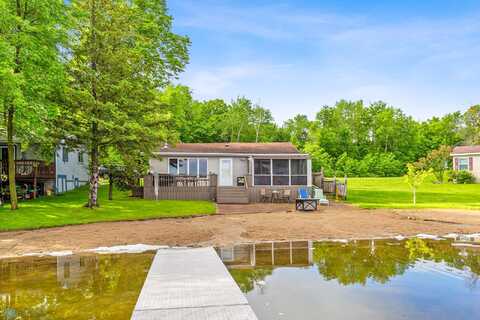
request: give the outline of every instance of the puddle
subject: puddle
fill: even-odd
[[[77,320],[93,319],[97,320],[104,319],[130,319],[131,314],[154,256],[153,251],[143,253],[115,254],[95,254],[44,256],[43,257],[33,256],[0,260],[0,319],[4,320],[43,319],[73,319]]]
[[[217,252],[244,293],[257,316],[260,320],[279,319],[415,319],[480,319],[480,237],[470,236],[452,236],[448,239],[423,236],[422,238],[404,239],[350,241],[346,243],[301,241],[238,245],[230,247],[217,248]]]

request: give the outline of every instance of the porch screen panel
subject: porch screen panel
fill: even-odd
[[[275,160],[272,160],[273,169],[272,167],[273,177],[273,185],[289,185],[289,163],[288,159],[273,159]]]
[[[254,162],[254,181],[255,185],[271,185],[271,163],[270,159],[255,159]]]
[[[200,158],[199,161],[199,177],[207,177],[208,173],[208,161],[209,160]]]
[[[291,184],[294,185],[307,185],[307,160],[305,159],[292,159],[291,162]]]

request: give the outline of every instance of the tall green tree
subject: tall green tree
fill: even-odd
[[[309,130],[311,124],[309,120],[306,115],[297,115],[292,119],[287,120],[283,125],[284,130],[286,131],[289,136],[289,140],[296,146],[301,150],[303,150],[308,139],[310,134]]]
[[[73,0],[72,4],[73,20],[68,67],[70,84],[66,93],[67,99],[60,122],[69,144],[82,145],[88,149],[90,164],[90,187],[88,207],[93,208],[98,206],[97,196],[99,176],[99,161],[109,147],[122,145],[143,146],[145,152],[150,151],[168,135],[161,127],[154,125],[165,120],[160,104],[158,89],[166,85],[168,81],[182,71],[188,61],[188,51],[189,39],[172,32],[172,17],[168,15],[165,1],[157,0]]]
[[[46,136],[47,123],[56,112],[57,107],[55,102],[64,83],[62,64],[60,51],[65,41],[66,8],[63,0],[0,0],[0,105],[4,122],[8,147],[8,166],[11,209],[17,209],[17,202],[14,155],[15,151],[15,138],[27,143]]]
[[[480,144],[480,105],[474,105],[467,110],[464,115],[465,127],[465,140],[466,144],[470,144],[474,145],[476,144]]]

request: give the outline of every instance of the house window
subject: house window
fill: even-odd
[[[468,158],[460,158],[459,161],[458,166],[458,170],[469,170],[469,162]]]
[[[273,181],[273,185],[289,185],[289,171],[290,173],[289,164],[289,160],[287,159],[274,159],[273,161],[272,159]]]
[[[69,161],[68,148],[66,147],[62,147],[62,158],[63,162],[67,162]]]
[[[169,158],[169,175],[185,175],[199,177],[208,177],[208,160],[203,158]]]
[[[174,175],[178,175],[178,160],[176,159],[169,159],[169,174]]]
[[[305,159],[292,159],[291,162],[291,185],[307,185],[307,160]]]
[[[208,161],[209,160],[200,158],[201,159],[198,159],[199,177],[207,177],[208,173]]]
[[[254,162],[254,184],[257,185],[271,185],[271,160],[269,159],[255,159]]]
[[[79,163],[83,163],[84,161],[84,156],[82,151],[79,151],[78,154],[78,161]]]

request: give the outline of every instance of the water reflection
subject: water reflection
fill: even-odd
[[[459,237],[453,240],[442,240],[410,239],[402,241],[391,240],[353,241],[347,243],[331,242],[285,242],[241,245],[216,249],[243,291],[260,319],[354,319],[471,319],[480,317],[480,290],[477,285],[480,272],[480,242],[478,237]]]
[[[0,316],[7,320],[34,319],[129,319],[135,303],[153,258],[153,253],[143,253],[141,254],[104,255],[78,255],[58,257],[35,257],[0,260]]]

